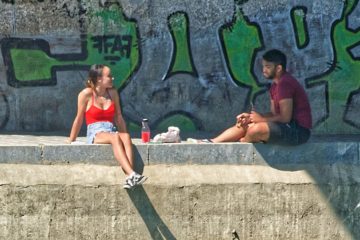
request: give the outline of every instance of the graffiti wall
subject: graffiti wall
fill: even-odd
[[[360,0],[296,1],[275,0],[203,0],[195,1],[185,0],[89,1],[82,0],[34,1],[9,1],[2,0],[0,4],[0,42],[1,46],[0,65],[0,131],[69,131],[76,112],[77,95],[84,86],[90,64],[99,63],[109,65],[115,77],[115,85],[120,95],[123,113],[131,130],[138,129],[142,118],[148,118],[153,129],[164,130],[170,125],[177,125],[184,131],[201,131],[218,132],[234,123],[236,114],[249,110],[250,103],[254,103],[256,109],[261,112],[269,111],[268,80],[264,79],[261,70],[261,55],[272,47],[284,51],[288,58],[288,69],[304,87],[311,102],[315,134],[360,134]]]

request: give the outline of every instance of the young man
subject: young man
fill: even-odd
[[[285,54],[278,50],[274,49],[265,53],[262,60],[263,72],[264,77],[272,81],[270,90],[271,102],[271,112],[266,114],[260,114],[254,111],[247,113],[243,113],[237,116],[237,124],[226,130],[221,134],[215,138],[210,140],[215,143],[222,142],[232,142],[236,141],[247,142],[265,142],[286,145],[296,145],[304,143],[310,138],[310,130],[312,126],[312,119],[310,105],[306,94],[303,88],[296,79],[286,72],[286,58]]]

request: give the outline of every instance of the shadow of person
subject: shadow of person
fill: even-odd
[[[294,147],[281,146],[256,144],[254,146],[257,157],[254,164],[267,165],[275,169],[283,171],[305,171],[314,180],[314,184],[322,194],[333,210],[347,229],[354,239],[360,239],[360,207],[360,190],[359,192],[360,180],[359,176],[360,166],[357,155],[358,153],[358,142],[322,143],[310,142],[310,143]]]
[[[144,186],[137,186],[132,190],[128,190],[127,192],[130,198],[138,212],[142,218],[152,238],[158,240],[156,239],[176,240],[175,236],[174,236],[160,217],[154,208],[143,187]]]
[[[128,194],[135,207],[142,218],[153,240],[154,239],[159,239],[174,240],[176,239],[169,229],[163,221],[153,206],[146,192],[145,191],[143,186],[138,186],[133,189],[127,190],[127,194]],[[143,153],[136,148],[134,148],[134,170],[142,175],[144,168],[144,162],[142,157]]]

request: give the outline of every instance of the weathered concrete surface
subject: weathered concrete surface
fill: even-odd
[[[261,144],[235,143],[209,144],[194,144],[184,141],[178,144],[145,144],[141,143],[140,139],[133,139],[135,156],[138,162],[142,162],[144,165],[161,164],[227,164],[231,165],[246,164],[264,165],[295,164],[304,164],[327,165],[337,163],[342,163],[354,165],[360,165],[360,146],[359,137],[354,136],[346,137],[339,136],[337,140],[333,138],[331,139],[312,137],[308,143],[295,147],[291,147]],[[75,145],[63,144],[68,137],[62,136],[41,136],[3,135],[0,139],[0,163],[20,163],[43,164],[70,164],[83,163],[107,165],[117,165],[110,145],[89,145],[85,144],[85,138],[79,137],[81,145]]]
[[[0,239],[232,239],[232,230],[236,230],[240,239],[356,239],[359,235],[358,216],[354,196],[359,196],[358,181],[343,182],[335,186],[328,183],[317,183],[307,171],[282,171],[267,166],[185,165],[181,166],[167,165],[146,166],[144,174],[150,177],[144,186],[131,191],[122,190],[121,184],[125,178],[118,167],[87,165],[21,165],[1,164],[0,169]],[[338,217],[332,204],[335,198],[348,199],[347,203],[341,203],[343,220]],[[333,178],[339,179],[341,167],[331,168],[327,172],[332,174]],[[334,193],[340,189],[348,189],[342,197]],[[357,167],[351,174],[355,180],[359,172]],[[324,197],[323,189],[333,194],[328,198]],[[347,224],[352,224],[353,237],[348,231]]]
[[[359,160],[360,144],[357,138],[312,138],[309,143],[296,147],[283,147],[267,144],[242,144],[238,143],[216,144],[192,144],[185,142],[178,144],[142,144],[139,139],[134,139],[134,151],[136,155],[136,170],[149,177],[144,186],[132,191],[123,190],[124,175],[113,156],[110,145],[63,145],[67,136],[9,135],[0,136],[0,215],[0,239],[233,239],[231,231],[235,229],[241,239],[360,239],[360,227],[360,169]]]
[[[138,125],[143,117],[148,118],[152,129],[161,129],[161,123],[173,117],[180,127],[195,131],[220,131],[234,123],[237,113],[249,110],[249,104],[252,100],[259,112],[268,111],[269,99],[265,85],[269,83],[262,75],[260,63],[263,53],[271,48],[277,48],[284,51],[288,58],[288,69],[304,87],[309,97],[312,108],[314,131],[318,134],[360,134],[360,99],[358,75],[360,53],[358,31],[360,24],[360,1],[320,0],[307,1],[265,0],[240,1],[236,0],[136,0],[77,0],[38,1],[20,0],[2,0],[0,6],[0,130],[13,131],[68,131],[76,113],[76,99],[86,80],[87,70],[92,63],[103,63],[111,67],[122,102],[124,116],[131,126]],[[182,122],[184,115],[189,122]]]

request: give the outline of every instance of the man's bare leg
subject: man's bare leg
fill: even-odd
[[[245,136],[246,131],[244,127],[240,127],[234,126],[227,129],[222,133],[216,137],[210,140],[215,143],[226,142],[238,142],[239,140]]]
[[[248,142],[253,143],[265,141],[265,142],[269,139],[270,135],[270,130],[268,124],[265,122],[260,122],[258,123],[257,123],[250,125],[249,126],[245,135],[245,136],[240,139],[241,142]]]

